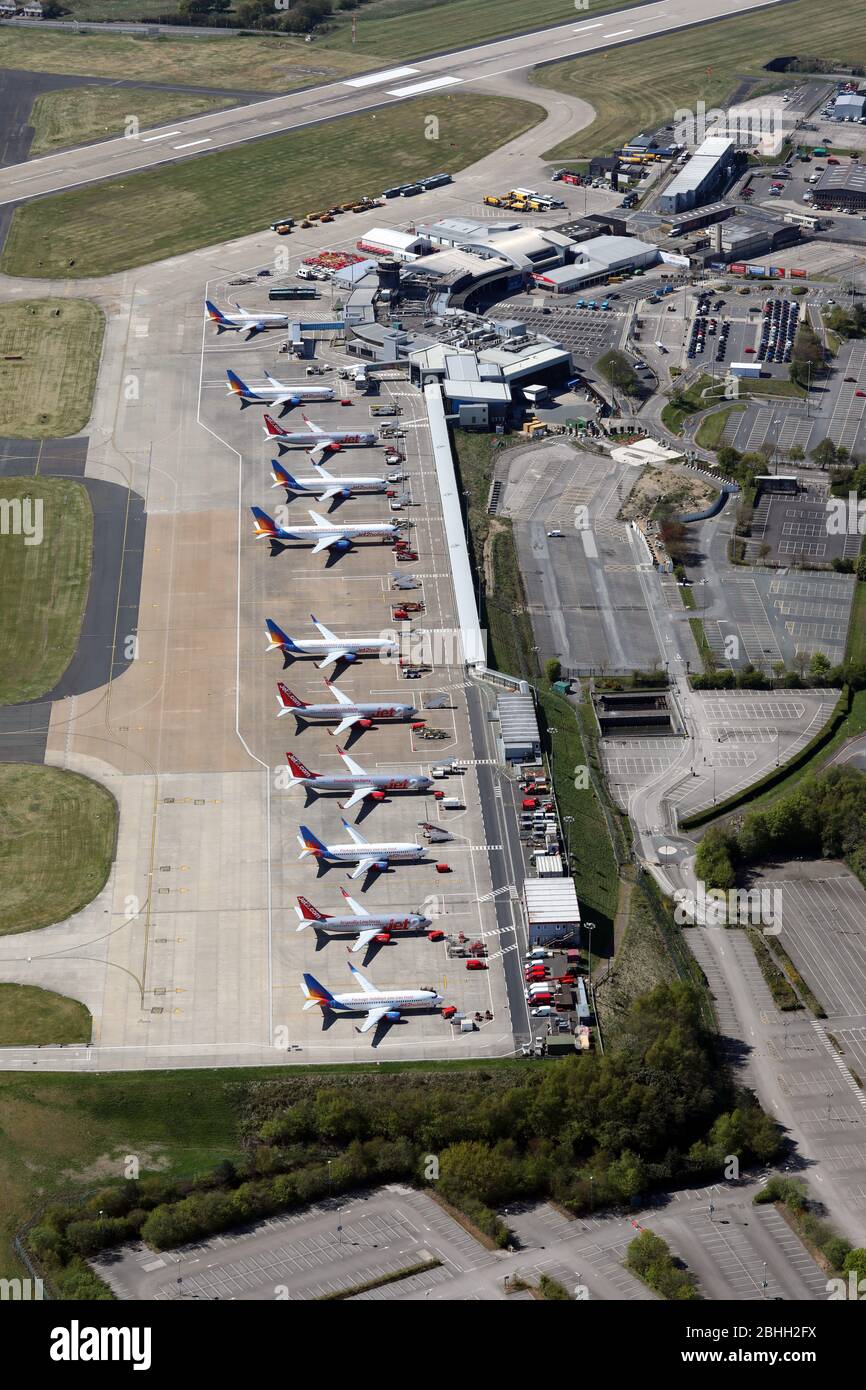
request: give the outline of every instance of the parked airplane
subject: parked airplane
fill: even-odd
[[[423,860],[426,854],[425,847],[413,842],[392,842],[370,843],[356,827],[341,818],[341,823],[350,836],[352,843],[326,845],[313,834],[308,827],[301,825],[298,838],[302,848],[300,860],[312,854],[321,864],[356,864],[357,866],[349,876],[353,880],[372,870],[387,871],[392,862],[417,862]]]
[[[311,459],[316,464],[327,452],[336,451],[345,446],[358,447],[374,446],[379,442],[376,433],[346,429],[326,430],[302,415],[308,429],[301,431],[289,431],[280,426],[268,413],[264,414],[264,431],[269,438],[276,440],[278,450],[281,456],[289,446],[311,446]]]
[[[295,659],[319,657],[318,669],[322,669],[330,663],[341,661],[352,663],[360,657],[371,656],[396,656],[399,651],[399,642],[389,637],[350,638],[340,639],[311,615],[311,621],[321,634],[320,638],[297,641],[286,634],[271,620],[266,620],[266,629],[268,637],[268,650],[281,650],[287,658],[291,657]]]
[[[365,1021],[355,1030],[364,1034],[383,1021],[398,1022],[403,1010],[418,1008],[434,1009],[443,1003],[443,997],[433,990],[425,989],[380,991],[349,962],[349,969],[354,979],[362,988],[363,993],[345,993],[333,994],[310,974],[304,974],[301,990],[305,997],[304,1011],[318,1005],[323,1009],[336,1013],[365,1013]]]
[[[239,398],[242,410],[252,403],[278,405],[282,407],[280,414],[285,414],[288,409],[305,401],[314,400],[329,400],[334,398],[334,389],[330,386],[289,385],[282,383],[265,371],[265,376],[269,384],[264,387],[253,388],[244,383],[232,370],[226,372],[228,382],[229,392]]]
[[[225,313],[207,299],[205,303],[209,319],[216,324],[218,336],[227,331],[247,331],[246,342],[262,331],[273,328],[287,329],[289,322],[288,313],[251,313],[243,310],[239,304],[235,305],[237,313]]]
[[[298,906],[295,910],[299,918],[298,933],[311,926],[318,930],[339,933],[357,933],[357,940],[350,949],[351,953],[360,953],[375,937],[383,937],[387,940],[392,932],[411,931],[422,931],[432,926],[432,920],[421,913],[412,912],[400,914],[393,912],[370,914],[341,887],[341,894],[354,915],[333,916],[322,913],[304,897],[298,897]]]
[[[385,543],[393,543],[400,537],[401,523],[388,522],[378,523],[369,522],[347,523],[329,522],[322,516],[311,510],[309,514],[315,524],[285,528],[276,524],[261,508],[251,507],[255,521],[254,533],[257,539],[269,539],[272,555],[278,555],[290,541],[316,541],[310,554],[315,555],[333,546],[338,550],[348,550],[357,539],[379,538]]]
[[[337,698],[337,703],[306,703],[301,700],[282,683],[277,683],[279,710],[278,717],[294,712],[298,722],[296,733],[309,722],[337,722],[337,729],[327,731],[336,737],[357,725],[367,730],[376,722],[388,720],[403,721],[421,717],[413,704],[395,704],[355,703],[326,679],[325,684]]]
[[[349,498],[355,493],[384,493],[390,485],[385,478],[370,476],[346,477],[336,477],[320,466],[319,477],[297,479],[276,460],[271,460],[271,471],[274,487],[283,486],[289,495],[315,495],[321,503],[337,497]]]
[[[368,797],[380,801],[385,799],[388,793],[397,791],[427,793],[432,786],[432,779],[425,775],[394,775],[387,773],[368,773],[342,749],[338,748],[339,753],[348,771],[344,773],[322,773],[312,772],[291,752],[286,753],[287,762],[292,775],[291,786],[302,786],[308,794],[318,795],[323,792],[339,792],[348,791],[352,794],[342,808],[347,810]]]

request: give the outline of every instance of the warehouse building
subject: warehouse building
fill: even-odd
[[[503,760],[512,763],[530,762],[540,757],[541,741],[533,697],[528,694],[501,694],[496,701],[499,720],[499,737],[502,747]]]
[[[866,164],[851,162],[845,165],[829,166],[813,187],[814,206],[821,209],[830,209],[834,208],[846,211],[860,210],[866,208]]]
[[[834,119],[842,121],[859,121],[866,116],[866,97],[855,93],[844,93],[837,98],[834,104],[833,113]]]
[[[530,946],[541,946],[577,940],[580,927],[580,910],[574,883],[571,878],[558,878],[546,877],[542,879],[528,879],[524,881],[523,898]]]
[[[721,188],[733,171],[735,160],[735,148],[732,141],[723,136],[709,136],[699,145],[692,156],[659,197],[658,202],[659,212],[675,214],[686,211],[708,200]]]
[[[403,261],[414,261],[430,247],[424,238],[413,233],[402,232],[394,228],[382,228],[376,227],[369,230],[356,244],[358,250],[375,257],[384,256],[390,257]]]

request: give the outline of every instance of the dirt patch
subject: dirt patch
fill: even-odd
[[[642,471],[629,496],[619,512],[619,519],[629,521],[652,513],[660,503],[666,503],[678,512],[700,511],[713,501],[717,490],[708,482],[698,477],[683,473],[672,467],[657,468],[648,465]]]

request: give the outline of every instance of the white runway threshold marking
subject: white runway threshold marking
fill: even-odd
[[[418,94],[443,87],[461,83],[462,79],[451,76],[446,76],[388,90],[388,95],[409,95]]]
[[[170,130],[146,137],[142,137],[142,143],[147,143],[175,136],[180,133],[180,130]]]
[[[361,88],[381,82],[393,81],[403,77],[411,76],[419,71],[417,67],[405,66],[374,74],[346,80],[343,85],[356,88]]]
[[[589,558],[597,558],[598,552],[595,539],[591,531],[585,529],[580,532],[585,555]]]
[[[183,144],[173,147],[174,149],[179,150],[189,148],[211,142],[212,137],[208,137]]]

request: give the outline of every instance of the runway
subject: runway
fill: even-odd
[[[179,122],[134,138],[117,138],[0,169],[0,208],[43,196],[274,135],[378,109],[423,95],[479,87],[519,72],[586,53],[593,53],[730,16],[766,9],[789,0],[664,0],[609,15],[511,37],[356,77]]]

